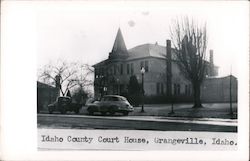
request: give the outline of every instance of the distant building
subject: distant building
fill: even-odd
[[[92,66],[95,68],[95,76],[94,87],[95,97],[100,97],[106,94],[117,94],[122,95],[127,92],[128,83],[129,83],[130,76],[135,75],[137,78],[140,84],[142,80],[141,69],[143,66],[145,70],[144,79],[144,89],[146,97],[156,97],[165,96],[170,93],[177,98],[184,98],[188,100],[188,98],[192,99],[192,87],[190,82],[184,78],[176,62],[176,56],[172,47],[171,49],[171,41],[169,40],[166,41],[166,46],[162,46],[157,43],[153,44],[142,44],[130,49],[127,49],[120,29],[119,29],[116,36],[114,44],[112,50],[109,54],[108,58]],[[214,65],[213,60],[213,52],[214,51],[210,50],[210,58],[209,63],[207,60],[207,66],[206,75],[209,79],[209,77],[213,77],[218,75],[218,67]],[[166,57],[170,61],[166,61]],[[169,99],[168,97],[164,97],[165,99]]]
[[[38,110],[47,109],[47,105],[55,101],[56,99],[59,95],[59,88],[54,87],[47,84],[43,83],[37,81],[37,108]]]
[[[231,85],[231,98],[232,102],[237,102],[237,79],[235,76],[231,76],[231,78],[230,79],[230,74],[229,76],[223,77],[213,77],[205,79],[202,85],[201,94],[201,100],[204,102],[230,102],[230,83]],[[231,83],[230,80],[231,79]]]

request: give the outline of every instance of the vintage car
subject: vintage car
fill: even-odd
[[[77,114],[78,114],[81,108],[81,104],[73,103],[72,104],[72,100],[71,97],[60,96],[62,97],[58,97],[56,101],[51,104],[48,105],[48,110],[50,114],[54,112],[54,111],[58,111],[62,113],[63,114],[64,114],[68,111],[72,111],[76,113]]]
[[[87,112],[88,111],[90,115],[92,115],[96,112],[100,112],[102,115],[106,115],[108,112],[110,115],[114,115],[116,113],[122,113],[123,115],[127,115],[135,109],[130,105],[130,104],[125,97],[117,95],[107,95],[103,97],[102,97],[100,101],[94,102],[89,104],[87,108]]]

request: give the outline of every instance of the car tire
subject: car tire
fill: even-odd
[[[89,115],[93,115],[94,113],[94,111],[90,108],[87,109],[87,110],[89,114]]]
[[[49,114],[51,114],[53,113],[53,111],[50,107],[48,108]]]
[[[128,111],[124,111],[123,114],[124,116],[128,116],[129,112]]]
[[[106,112],[101,112],[101,113],[104,117],[106,114]]]
[[[115,109],[118,107],[115,106],[113,106],[109,108],[109,111],[110,115],[114,115],[116,113]]]
[[[62,108],[60,112],[62,113],[60,114],[65,114],[66,112],[67,111],[63,108],[63,110]]]
[[[75,114],[79,114],[80,109],[77,108],[74,110]]]

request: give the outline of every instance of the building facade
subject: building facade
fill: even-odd
[[[47,109],[47,105],[55,101],[59,95],[60,93],[60,89],[58,87],[54,87],[44,83],[42,83],[38,81],[37,82],[37,108],[38,112],[41,110]]]
[[[166,41],[166,46],[162,46],[157,44],[142,44],[130,49],[127,49],[120,29],[119,29],[116,36],[112,50],[109,54],[108,58],[94,65],[95,70],[94,91],[97,98],[107,94],[116,94],[123,95],[128,92],[128,88],[129,80],[132,75],[136,76],[139,83],[143,82],[142,81],[142,75],[141,71],[142,67],[145,69],[144,78],[144,88],[145,96],[164,96],[170,94],[170,93],[176,97],[185,98],[192,98],[192,87],[190,82],[185,79],[178,67],[176,62],[176,58],[173,47],[171,49],[171,41],[169,40]],[[213,52],[211,49],[210,54],[210,59],[207,66],[206,76],[209,77],[218,76],[218,67],[214,65],[213,60]]]
[[[204,102],[228,102],[232,101],[233,102],[237,102],[237,79],[235,76],[231,75],[223,77],[213,77],[205,79],[202,85],[201,94],[201,100]]]

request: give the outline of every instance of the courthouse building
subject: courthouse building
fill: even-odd
[[[192,98],[192,87],[190,82],[184,78],[178,67],[176,63],[176,56],[172,47],[171,49],[171,41],[169,40],[166,41],[166,46],[162,46],[157,43],[153,44],[144,44],[136,46],[130,49],[127,49],[125,43],[121,30],[119,29],[116,36],[112,50],[109,54],[108,58],[92,66],[95,68],[95,74],[94,87],[95,97],[100,97],[106,94],[117,94],[122,95],[128,92],[128,86],[130,78],[132,75],[136,76],[139,83],[143,82],[142,81],[142,76],[141,72],[142,66],[145,70],[144,77],[144,91],[146,97],[151,97],[164,96],[171,92],[175,97],[186,98]],[[213,60],[213,52],[214,51],[210,50],[210,56],[209,61],[205,61],[207,62],[206,78],[214,77],[218,75],[218,67],[214,65]],[[202,91],[205,88],[201,88]],[[167,97],[164,98],[168,99]]]

